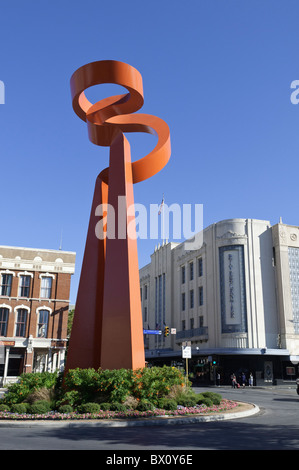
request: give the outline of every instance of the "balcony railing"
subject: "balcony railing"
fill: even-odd
[[[195,328],[191,329],[178,331],[176,334],[176,339],[180,339],[193,337],[198,336],[203,336],[207,337],[208,335],[208,327],[198,327],[200,328]]]

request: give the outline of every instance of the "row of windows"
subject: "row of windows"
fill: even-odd
[[[202,258],[198,258],[197,261],[197,265],[198,277],[201,277],[203,274],[203,262]],[[193,261],[188,264],[189,274],[189,279],[190,281],[194,279],[194,263]],[[186,266],[182,266],[181,269],[181,283],[184,284],[185,284],[186,280]]]
[[[31,276],[29,275],[19,275],[18,297],[27,298],[30,296]],[[12,282],[13,275],[11,274],[2,273],[1,278],[0,291],[0,295],[9,297],[11,296]],[[51,298],[52,284],[52,277],[48,276],[42,276],[41,279],[40,294],[40,298],[48,299]]]
[[[202,306],[204,302],[203,288],[201,285],[198,289],[198,305],[201,306]],[[189,292],[189,308],[194,308],[194,289],[191,289]],[[186,307],[186,294],[184,291],[181,295],[181,307],[182,311],[185,311]]]
[[[19,308],[16,312],[15,329],[14,336],[19,337],[25,337],[29,313],[27,309]],[[40,309],[38,313],[37,337],[47,337],[49,316],[49,311]],[[9,315],[9,308],[0,308],[0,336],[6,336],[7,332],[7,328]]]
[[[204,325],[204,318],[203,316],[199,316],[199,328],[202,328]],[[194,318],[190,318],[190,329],[194,329],[195,327],[195,323]],[[186,320],[182,320],[182,330],[185,331],[186,329]]]

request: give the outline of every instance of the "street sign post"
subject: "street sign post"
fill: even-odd
[[[182,358],[185,358],[186,360],[186,386],[188,382],[188,374],[189,376],[188,369],[188,359],[192,357],[191,342],[189,341],[182,343]]]

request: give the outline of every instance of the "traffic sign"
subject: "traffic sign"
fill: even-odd
[[[152,334],[161,335],[162,333],[162,331],[160,330],[143,330],[143,334]]]
[[[182,358],[190,358],[192,357],[191,350],[191,346],[182,346]]]

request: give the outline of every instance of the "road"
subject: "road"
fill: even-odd
[[[260,412],[253,416],[231,420],[182,425],[109,428],[82,426],[74,428],[66,427],[58,427],[53,424],[34,427],[6,427],[0,424],[0,450],[101,450],[117,452],[121,450],[132,451],[165,451],[171,453],[175,451],[220,450],[292,450],[299,449],[299,397],[296,393],[295,388],[285,389],[274,388],[262,389],[255,388],[235,389],[221,387],[214,389],[208,389],[221,393],[224,398],[235,398],[241,401],[258,404]],[[205,389],[196,389],[197,392]]]

